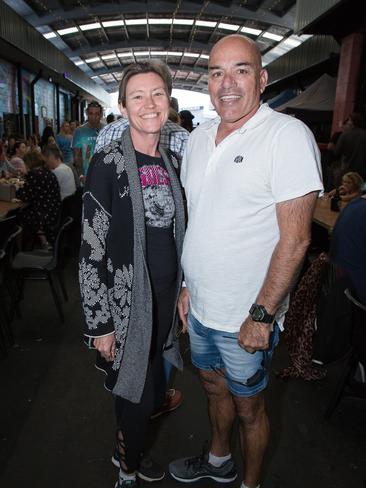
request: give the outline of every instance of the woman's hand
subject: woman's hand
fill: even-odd
[[[108,335],[94,339],[94,344],[95,348],[99,351],[102,357],[107,361],[114,361],[115,356],[116,348],[115,334],[113,333]]]
[[[178,301],[178,311],[179,317],[182,322],[182,331],[183,333],[187,332],[188,328],[187,317],[189,310],[189,293],[187,288],[184,286],[181,290],[180,295]]]

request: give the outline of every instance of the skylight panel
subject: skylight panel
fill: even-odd
[[[104,60],[108,60],[115,59],[117,58],[116,54],[107,54],[109,55],[105,55],[101,56],[101,59]]]
[[[135,56],[149,56],[150,52],[148,51],[135,51]]]
[[[57,36],[55,32],[51,31],[49,32],[48,32],[42,35],[47,39],[55,38]]]
[[[77,60],[79,61],[75,61],[74,64],[77,66],[79,66],[86,63],[82,60]]]
[[[146,18],[144,19],[131,19],[125,20],[125,24],[128,25],[147,25],[147,20]]]
[[[159,19],[155,18],[151,19],[151,18],[148,20],[149,24],[154,25],[170,25],[172,22],[172,18],[167,19],[165,18],[161,18]]]
[[[106,21],[102,22],[103,27],[113,27],[124,26],[124,21],[122,20],[114,20],[110,21]]]
[[[233,31],[237,31],[238,30],[240,26],[239,25],[223,23],[219,23],[218,27],[221,29]]]
[[[173,24],[176,25],[193,25],[194,21],[194,19],[185,19],[180,18],[176,19],[173,19]]]
[[[198,20],[194,23],[198,26],[206,27],[215,28],[217,24],[217,22],[208,21],[204,21]]]
[[[262,37],[273,40],[278,42],[282,40],[284,37],[280,35],[269,32],[264,32],[262,36]]]
[[[241,31],[246,33],[249,34],[256,36],[260,35],[262,32],[262,30],[248,27],[245,26],[241,28]]]
[[[119,55],[117,56],[121,58],[124,57],[132,57],[133,55],[133,53],[131,52],[122,52],[124,53],[120,53],[116,54]]]
[[[70,27],[72,28],[67,28],[59,30],[57,30],[58,34],[62,36],[65,35],[79,32],[77,27]]]
[[[86,59],[85,60],[86,63],[93,63],[101,60],[100,59],[97,55],[97,57],[94,57]]]
[[[197,58],[201,55],[200,54],[196,53],[191,53],[189,52],[187,53],[188,52],[184,53],[184,56],[195,58]]]
[[[83,31],[93,30],[96,29],[101,28],[101,24],[98,22],[94,23],[91,23],[87,24],[79,25],[79,28]]]

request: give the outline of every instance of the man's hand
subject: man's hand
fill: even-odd
[[[271,331],[271,324],[266,324],[258,322],[255,322],[248,316],[241,326],[238,338],[238,342],[241,347],[248,352],[253,353],[259,350],[263,350],[268,349],[269,345],[269,339]]]
[[[103,358],[108,361],[114,361],[116,349],[115,337],[114,333],[102,337],[96,338],[94,340],[94,345],[95,347],[100,353]]]
[[[183,287],[181,290],[180,295],[178,301],[178,313],[180,318],[182,322],[182,333],[186,333],[188,329],[187,317],[189,309],[189,293],[187,288]]]

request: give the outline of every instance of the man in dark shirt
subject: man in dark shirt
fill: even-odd
[[[332,236],[330,254],[331,261],[337,265],[344,274],[348,282],[350,289],[355,292],[359,300],[362,304],[366,305],[366,195],[352,200],[343,210],[337,220]]]

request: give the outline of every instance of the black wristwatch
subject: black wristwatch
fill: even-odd
[[[254,303],[251,307],[249,311],[249,313],[253,321],[268,324],[272,323],[274,320],[275,316],[268,313],[264,306]]]

